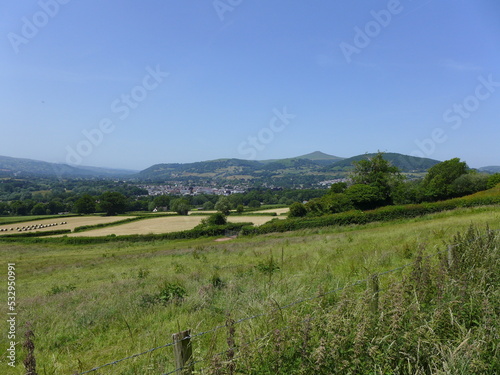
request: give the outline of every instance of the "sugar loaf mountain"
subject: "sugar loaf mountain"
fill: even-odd
[[[317,151],[312,153],[290,158],[265,160],[221,159],[188,163],[160,163],[140,171],[82,166],[74,166],[27,159],[0,156],[0,177],[30,177],[28,176],[67,178],[117,178],[129,180],[159,182],[207,183],[209,184],[226,182],[231,183],[244,182],[253,186],[273,186],[280,187],[312,186],[325,181],[345,177],[352,168],[352,162],[376,155],[371,153],[344,158]],[[432,159],[415,157],[396,153],[384,153],[384,158],[408,175],[425,173],[428,169],[441,161]],[[482,171],[491,173],[500,170],[498,166],[481,167]]]

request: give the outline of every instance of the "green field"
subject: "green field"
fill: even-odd
[[[339,309],[346,299],[362,300],[367,287],[363,284],[317,298],[313,297],[415,261],[420,251],[425,255],[443,250],[457,232],[464,232],[472,223],[483,231],[487,225],[494,230],[500,230],[500,206],[490,206],[449,211],[417,218],[356,226],[330,227],[261,236],[239,238],[228,242],[215,242],[213,237],[193,240],[140,243],[117,242],[95,245],[83,245],[0,243],[0,250],[5,276],[8,263],[15,263],[17,310],[17,365],[15,369],[8,367],[5,354],[1,357],[0,374],[24,374],[23,360],[26,354],[21,347],[26,322],[32,322],[38,374],[74,374],[170,343],[172,334],[187,329],[196,335],[222,325],[229,319],[237,320],[254,317],[235,325],[234,339],[240,344],[260,338],[254,345],[242,346],[235,373],[299,373],[317,367],[316,373],[335,373],[325,367],[328,361],[321,356],[321,348],[328,348],[318,328],[300,328],[298,338],[291,334],[296,331],[286,327],[303,327],[298,323],[313,317],[329,328],[333,318],[328,314]],[[167,347],[101,369],[93,374],[160,374],[174,370],[172,347]],[[440,374],[471,373],[473,363],[457,363],[458,354],[465,350],[472,353],[482,345],[473,325],[467,329],[457,324],[457,330],[464,329],[462,336],[452,338],[436,362],[443,363]],[[197,370],[219,365],[225,357],[217,354],[227,349],[228,330],[222,328],[192,339]],[[402,278],[411,274],[410,268],[380,276],[381,290],[388,289],[392,284],[401,285]],[[261,361],[278,364],[281,370],[250,368],[250,363],[257,365]],[[6,353],[8,342],[4,333],[0,347],[1,353]],[[292,355],[291,348],[302,348],[303,362],[297,362],[301,353]],[[374,365],[372,374],[391,373]],[[411,371],[420,365],[409,361],[405,366]],[[296,362],[297,372],[282,369]],[[388,292],[382,295],[389,302],[397,299]],[[307,301],[282,309],[278,308],[303,299]],[[7,317],[7,305],[3,302],[0,313]],[[1,332],[7,332],[6,319],[2,319]],[[420,351],[429,350],[424,339]],[[497,321],[492,334],[499,334]],[[0,292],[6,297],[6,282]],[[498,286],[490,292],[498,297]],[[431,257],[429,262],[437,262],[439,257]],[[490,358],[478,358],[484,362],[491,362]],[[352,309],[354,323],[356,307]],[[352,357],[358,349],[354,345]],[[465,372],[456,372],[459,367]]]

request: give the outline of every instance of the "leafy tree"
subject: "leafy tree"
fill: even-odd
[[[244,208],[243,204],[239,204],[236,209],[236,212],[241,214],[242,213],[244,212]]]
[[[47,212],[47,208],[46,204],[42,203],[39,203],[35,204],[31,211],[31,214],[34,215],[45,215]]]
[[[209,201],[208,201],[204,203],[202,207],[203,207],[204,210],[213,210],[215,205],[214,204],[213,202]]]
[[[466,162],[461,162],[459,158],[455,158],[439,163],[430,168],[422,183],[422,192],[425,200],[433,200],[446,199],[453,195],[452,183],[461,176],[467,173],[468,168]]]
[[[488,175],[470,172],[466,174],[462,175],[453,181],[450,186],[450,190],[454,196],[462,196],[472,194],[487,189]]]
[[[124,213],[126,210],[128,201],[126,197],[122,194],[118,192],[105,192],[99,197],[100,203],[100,207],[105,211],[107,216],[113,216],[120,213]]]
[[[500,183],[500,173],[496,173],[490,176],[489,177],[487,183],[487,188],[490,189],[494,187],[498,184]]]
[[[345,194],[353,204],[355,208],[363,210],[367,210],[376,208],[385,204],[386,200],[385,192],[379,187],[374,185],[360,184],[356,184],[351,186],[346,190]]]
[[[307,210],[303,203],[298,202],[294,202],[290,207],[288,217],[295,218],[302,217],[306,216],[307,212]]]
[[[96,207],[95,198],[88,194],[84,194],[74,203],[73,208],[76,213],[85,214],[90,214],[96,212]]]
[[[252,200],[248,203],[248,207],[253,208],[260,208],[261,206],[261,202],[257,200]]]
[[[23,201],[17,200],[10,203],[10,207],[13,214],[23,216],[23,215],[27,215],[30,210],[30,209]]]
[[[186,198],[177,198],[179,199],[174,199],[171,203],[171,210],[179,214],[180,215],[188,215],[189,211],[191,208],[191,206]]]
[[[351,174],[351,179],[354,185],[364,184],[365,185],[369,185],[377,189],[377,195],[379,195],[383,198],[381,204],[387,204],[391,203],[391,194],[394,188],[401,183],[404,179],[400,172],[399,168],[393,165],[383,157],[384,153],[378,152],[375,156],[365,159],[353,162],[354,170]],[[369,191],[365,189],[367,193]]]
[[[9,211],[9,205],[7,203],[1,202],[0,203],[0,215],[8,215]]]
[[[231,208],[231,204],[229,198],[225,196],[221,196],[215,205],[215,209],[220,212],[227,216],[228,215],[229,215]]]
[[[324,210],[328,213],[338,213],[348,211],[354,208],[353,202],[352,201],[347,194],[341,193],[334,194],[330,194],[320,199],[323,203]]]
[[[161,195],[157,196],[153,199],[154,207],[167,207],[167,209],[168,209],[170,202],[170,197],[165,195]]]
[[[224,214],[220,212],[218,212],[211,214],[209,217],[203,220],[204,224],[211,226],[214,225],[223,225],[227,224],[227,220],[225,215]]]
[[[52,199],[47,205],[47,208],[50,212],[50,214],[57,214],[57,213],[65,211],[66,207],[65,205],[60,198],[54,198],[56,199]]]
[[[348,186],[347,183],[343,182],[338,182],[331,185],[329,191],[332,193],[342,193],[346,190]]]

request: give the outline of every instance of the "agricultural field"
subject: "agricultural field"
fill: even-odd
[[[138,234],[142,235],[147,234],[155,234],[168,233],[188,230],[192,229],[201,222],[206,216],[197,216],[191,215],[187,216],[173,215],[170,217],[150,218],[118,225],[81,232],[68,234],[69,237],[95,237],[113,235],[131,235]],[[273,218],[269,216],[228,216],[228,221],[237,223],[242,222],[250,222],[256,225],[261,225]]]
[[[62,229],[68,229],[73,230],[77,227],[88,225],[107,224],[131,218],[133,216],[113,216],[109,217],[99,216],[76,216],[72,217],[54,217],[47,219],[32,220],[24,222],[18,222],[14,224],[8,224],[0,225],[0,231],[1,229],[0,235],[5,234],[12,234],[19,233],[18,227],[22,231],[21,227],[31,228],[28,232],[40,232],[57,230]],[[24,230],[23,233],[27,233]]]
[[[147,243],[113,242],[105,244],[69,245],[54,243],[0,243],[0,256],[6,262],[15,264],[19,294],[17,298],[17,366],[7,372],[5,354],[0,365],[0,373],[25,374],[22,362],[27,353],[21,346],[29,321],[33,333],[38,374],[77,374],[107,365],[89,374],[165,374],[175,370],[171,335],[187,329],[191,331],[195,367],[199,374],[299,374],[369,373],[360,370],[367,360],[373,374],[422,374],[427,359],[430,373],[449,374],[496,374],[498,349],[492,341],[500,332],[498,312],[498,284],[490,284],[472,291],[465,289],[468,285],[479,285],[500,273],[482,274],[472,266],[467,273],[470,283],[449,283],[440,264],[447,259],[448,244],[462,242],[472,246],[471,223],[480,231],[479,238],[484,238],[487,226],[494,231],[500,230],[500,206],[455,209],[417,218],[350,226],[307,229],[291,232],[238,238],[228,242],[214,242],[215,238],[161,241]],[[379,274],[380,298],[378,309],[384,309],[380,316],[364,312],[365,305],[373,307],[367,289],[373,274]],[[496,253],[479,252],[484,244],[500,244],[492,233],[477,243],[479,255],[487,260]],[[9,343],[3,334],[0,343],[0,350],[5,353]],[[396,372],[388,371],[397,367],[401,356],[404,365]],[[239,349],[235,353],[228,350],[228,341]],[[7,317],[6,304],[1,304],[0,314]],[[146,223],[157,218],[143,220],[123,225]],[[482,267],[499,267],[493,260]],[[0,293],[6,296],[6,283],[2,283]],[[379,329],[384,336],[370,339]],[[328,361],[332,358],[339,358],[335,364]],[[436,310],[428,310],[437,302]],[[3,318],[2,331],[7,329]],[[395,362],[385,363],[394,356]],[[347,367],[337,371],[335,366]]]

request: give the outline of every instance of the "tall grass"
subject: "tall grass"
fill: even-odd
[[[370,298],[363,284],[345,289],[344,293],[324,293],[345,286],[376,273],[402,266],[443,248],[443,242],[462,241],[452,237],[459,230],[466,231],[472,221],[482,228],[488,223],[494,229],[500,229],[500,207],[483,207],[436,214],[426,217],[358,226],[315,228],[292,232],[245,238],[219,243],[210,238],[191,240],[154,240],[148,243],[118,242],[101,244],[69,245],[53,243],[1,243],[0,253],[5,262],[15,262],[18,271],[19,337],[23,335],[24,322],[32,322],[38,373],[46,375],[80,372],[170,342],[173,333],[190,328],[194,336],[220,325],[224,328],[196,337],[193,341],[197,369],[206,368],[205,372],[266,373],[326,373],[337,370],[332,357],[344,364],[345,373],[391,373],[391,366],[402,371],[449,371],[437,366],[437,358],[448,358],[446,363],[453,371],[463,365],[466,370],[491,371],[484,364],[490,362],[495,349],[489,340],[497,336],[498,286],[480,269],[494,265],[494,257],[478,265],[471,287],[460,278],[460,260],[449,269],[436,258],[435,264],[422,260],[421,273],[395,272],[381,278],[380,313],[376,319],[367,319],[366,306],[370,306]],[[172,348],[164,348],[99,370],[99,374],[152,374],[165,373],[174,369]],[[228,320],[237,320],[259,315],[235,325],[232,336],[236,346],[233,371],[227,365],[228,331],[224,326]],[[430,286],[421,291],[416,280],[417,275],[429,275]],[[283,310],[278,309],[294,301],[325,295]],[[24,374],[21,361],[11,374]],[[465,363],[465,353],[473,354],[477,360]],[[2,335],[0,349],[3,354],[8,346]],[[422,365],[424,357],[432,359],[429,365]],[[352,363],[348,359],[359,353],[360,357]],[[395,357],[401,351],[408,353],[407,357]],[[383,362],[385,350],[391,359]],[[5,373],[5,366],[0,362],[0,373]],[[19,359],[26,355],[19,347]],[[375,366],[373,358],[383,357]],[[6,317],[5,303],[0,311]],[[473,261],[485,258],[485,252]],[[6,294],[2,284],[0,293]],[[246,343],[264,337],[252,344]]]

